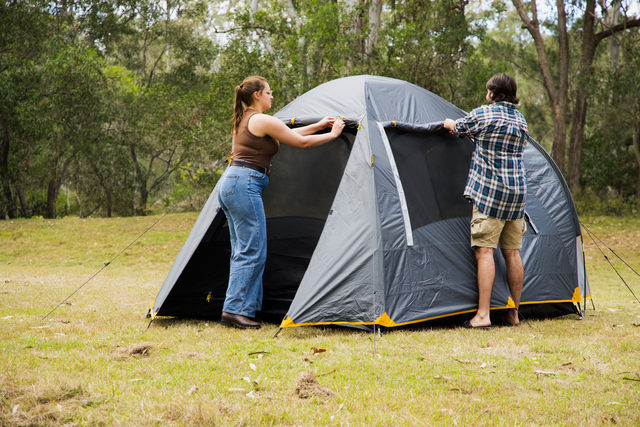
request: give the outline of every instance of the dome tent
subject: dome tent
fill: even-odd
[[[330,81],[304,94],[274,115],[292,127],[310,124],[327,115],[344,117],[347,126],[341,137],[313,150],[299,150],[284,145],[274,158],[269,184],[263,195],[267,220],[268,253],[264,276],[263,318],[284,318],[281,327],[328,324],[399,326],[476,312],[477,306],[476,260],[468,241],[472,205],[462,196],[473,150],[472,141],[451,136],[441,128],[444,118],[462,118],[466,113],[438,96],[407,82],[375,76],[357,76]],[[530,314],[558,315],[576,312],[576,305],[590,294],[584,267],[581,233],[573,201],[564,179],[549,156],[535,141],[529,140],[524,155],[528,187],[526,211],[528,226],[521,253],[526,270],[520,308]],[[223,212],[219,206],[215,187],[162,286],[149,312],[150,316],[220,317],[229,275],[230,242]],[[492,310],[513,307],[501,252],[496,250],[496,277],[491,300]]]

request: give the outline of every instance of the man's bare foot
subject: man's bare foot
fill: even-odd
[[[510,309],[507,313],[503,315],[501,319],[503,323],[513,326],[519,326],[520,324],[517,311],[514,309]]]

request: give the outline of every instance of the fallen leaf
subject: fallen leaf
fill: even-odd
[[[314,347],[312,348],[313,352],[314,355],[328,351],[325,349],[319,349]]]
[[[250,367],[254,372],[257,371],[257,368],[255,364],[251,363],[249,365]]]
[[[248,377],[243,377],[242,379],[247,382],[250,383],[251,383],[251,379]]]
[[[452,378],[450,377],[445,376],[437,375],[432,378],[436,379],[445,380],[449,380]]]
[[[535,372],[536,374],[545,375],[558,375],[554,372],[546,371],[542,371],[536,370]]]
[[[187,393],[188,395],[192,395],[198,392],[199,388],[195,385],[193,385],[189,391]]]
[[[614,312],[619,311],[619,309],[616,309],[608,308],[609,311]]]
[[[487,363],[482,363],[480,366],[480,368],[485,368],[487,365]]]
[[[129,382],[134,382],[143,380],[143,378],[137,378],[133,379],[130,379]]]
[[[1,319],[6,320],[13,318],[15,317],[13,316],[7,315],[9,316],[6,316]]]
[[[49,325],[45,325],[44,326],[32,327],[29,328],[33,329],[40,329],[52,327]]]
[[[250,392],[246,394],[246,396],[251,398],[255,398],[257,397],[253,390],[251,391]]]
[[[12,411],[13,414],[17,413],[18,410],[20,405],[19,404],[15,404],[17,405],[13,406]]]

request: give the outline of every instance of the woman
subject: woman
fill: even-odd
[[[232,159],[219,184],[218,199],[228,221],[231,243],[230,277],[220,324],[231,327],[259,329],[260,323],[252,319],[257,311],[261,310],[263,290],[262,279],[266,258],[266,219],[261,196],[269,181],[271,157],[277,153],[280,143],[303,149],[317,147],[339,137],[344,127],[343,120],[327,117],[312,125],[291,130],[278,119],[261,113],[271,108],[272,92],[265,78],[254,76],[245,79],[236,89],[233,124],[233,138]],[[319,135],[314,133],[330,127],[331,132]]]

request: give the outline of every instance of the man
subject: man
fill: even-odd
[[[490,312],[491,294],[495,277],[494,250],[499,246],[506,262],[508,283],[515,306],[501,319],[509,325],[519,325],[518,310],[523,284],[524,270],[520,252],[522,237],[526,231],[524,212],[526,192],[526,178],[523,160],[523,152],[528,139],[528,127],[526,121],[516,108],[518,102],[516,81],[510,76],[505,74],[496,74],[486,84],[487,92],[486,99],[488,104],[475,109],[465,117],[456,121],[446,119],[443,126],[454,135],[471,138],[476,143],[464,195],[474,203],[471,225],[471,245],[475,250],[477,262],[479,299],[477,314],[462,326],[466,328],[487,328],[491,327]]]

